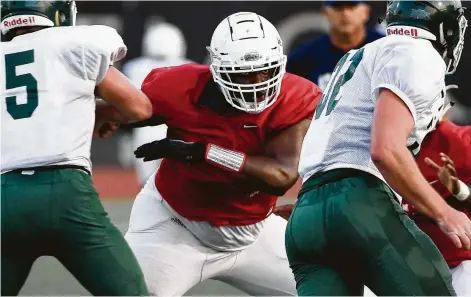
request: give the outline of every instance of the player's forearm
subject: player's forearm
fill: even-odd
[[[134,120],[145,120],[152,116],[152,104],[144,93],[138,89],[121,73],[113,67],[111,65],[108,71],[104,78],[96,87],[96,94],[114,107],[122,114],[128,118]]]
[[[440,220],[449,207],[446,203],[432,187],[427,182],[419,170],[414,159],[405,146],[392,146],[394,147],[380,149],[372,153],[372,158],[375,164],[388,183],[393,189],[417,208],[421,212],[435,220]]]
[[[96,108],[95,112],[96,120],[97,122],[102,121],[107,121],[114,122],[120,124],[124,124],[130,122],[130,119],[126,116],[121,113],[114,107],[109,104],[105,101],[101,99],[97,99],[96,102]]]
[[[253,183],[258,190],[271,194],[281,196],[287,191],[296,183],[298,177],[297,168],[288,168],[275,159],[267,157],[257,156],[248,156],[243,167],[242,172],[246,177],[246,182]]]

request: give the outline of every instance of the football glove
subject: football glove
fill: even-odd
[[[137,158],[143,158],[143,162],[155,160],[164,158],[188,164],[192,164],[206,162],[221,169],[232,172],[241,172],[245,163],[246,157],[244,153],[226,149],[213,144],[207,144],[203,142],[188,142],[166,138],[165,139],[148,143],[137,148],[134,153]]]
[[[134,152],[136,158],[143,158],[143,162],[155,160],[164,158],[190,164],[201,162],[203,162],[205,158],[206,144],[202,142],[188,142],[167,138],[160,140],[151,142],[140,146]]]

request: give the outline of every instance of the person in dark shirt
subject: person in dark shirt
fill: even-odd
[[[315,83],[323,90],[326,86],[337,63],[345,53],[352,49],[360,48],[368,43],[383,37],[381,33],[372,29],[368,29],[366,25],[370,17],[370,6],[363,1],[325,1],[323,9],[325,15],[330,24],[331,28],[330,33],[306,42],[293,49],[288,58],[287,71],[305,78]]]

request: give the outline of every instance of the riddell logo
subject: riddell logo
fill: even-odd
[[[393,29],[387,29],[387,35],[401,35],[417,37],[418,35],[418,30],[414,28],[408,29],[400,28],[397,28]]]
[[[6,28],[10,28],[17,25],[26,24],[34,24],[35,22],[35,16],[23,17],[20,16],[16,18],[9,21],[10,20],[6,20],[3,22],[3,26]]]

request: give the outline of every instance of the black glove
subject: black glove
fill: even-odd
[[[167,138],[161,140],[148,143],[137,148],[134,152],[136,158],[144,158],[143,162],[165,158],[185,163],[191,164],[205,161],[206,144],[202,142],[186,142]]]

